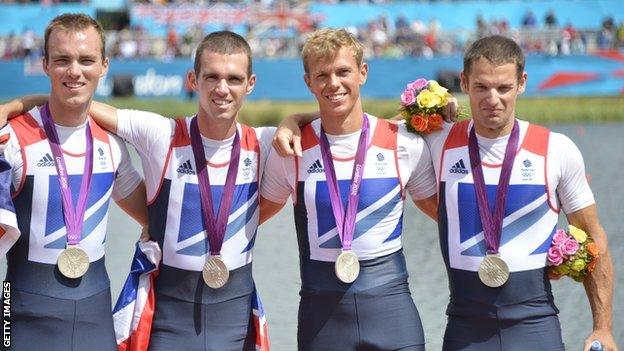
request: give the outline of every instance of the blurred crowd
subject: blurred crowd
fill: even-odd
[[[592,30],[577,30],[572,23],[559,23],[555,13],[550,12],[540,20],[529,10],[523,17],[521,26],[514,28],[503,18],[488,21],[481,17],[476,19],[476,30],[445,30],[438,21],[424,22],[402,16],[393,21],[381,16],[359,27],[346,28],[357,37],[365,46],[365,57],[370,58],[430,57],[463,53],[466,46],[476,39],[491,34],[502,34],[513,38],[529,53],[544,53],[550,55],[565,55],[580,54],[601,50],[624,48],[624,23],[615,23],[612,18],[606,18]],[[194,50],[205,34],[201,26],[192,27],[184,33],[179,33],[171,25],[164,36],[152,36],[140,27],[128,27],[118,30],[107,32],[107,52],[110,58],[126,59],[151,58],[167,60],[179,57],[191,57]],[[308,33],[316,29],[318,23],[311,23],[308,27],[292,28],[286,30],[260,31],[252,25],[246,27],[246,36],[252,48],[255,58],[288,58],[297,57]],[[21,33],[15,33],[0,38],[0,59],[8,60],[29,57],[37,57],[41,55],[42,35],[27,28]]]

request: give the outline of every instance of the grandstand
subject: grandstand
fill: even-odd
[[[622,62],[619,52],[624,46],[624,2],[617,0],[535,0],[489,1],[485,0],[443,1],[245,1],[167,0],[141,1],[117,0],[14,2],[4,0],[0,5],[3,21],[0,27],[0,71],[20,67],[26,77],[41,74],[38,68],[43,30],[50,19],[63,12],[83,12],[95,17],[103,23],[107,32],[107,54],[115,60],[111,73],[125,76],[104,81],[98,93],[105,96],[113,92],[113,83],[125,80],[163,82],[172,89],[142,89],[146,96],[183,95],[183,76],[196,45],[206,33],[216,30],[229,29],[246,36],[251,45],[260,69],[273,70],[276,64],[292,66],[298,85],[291,83],[292,77],[283,75],[284,95],[263,94],[262,86],[251,98],[299,99],[308,97],[300,78],[300,68],[296,62],[306,34],[320,27],[345,27],[365,44],[365,58],[379,63],[384,74],[392,72],[381,62],[394,61],[393,66],[415,66],[411,71],[434,78],[450,74],[451,78],[459,72],[458,60],[466,46],[475,39],[490,34],[502,34],[514,38],[536,62],[551,64],[553,59],[561,57],[561,67],[579,67],[592,62],[601,68],[573,78],[575,82],[589,82],[607,74],[612,89],[602,94],[619,94],[623,91],[618,63]],[[528,94],[553,93],[540,90],[556,72],[536,72],[542,79]],[[382,81],[379,89],[388,89],[386,95],[396,95],[400,85],[398,77],[390,83]],[[597,57],[610,57],[606,67]],[[150,68],[137,75],[136,66]],[[583,91],[600,94],[591,87]],[[371,92],[371,97],[385,97]],[[557,93],[569,94],[565,88]],[[8,93],[0,91],[0,98]]]

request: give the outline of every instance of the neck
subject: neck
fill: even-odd
[[[508,125],[500,128],[489,128],[477,125],[475,122],[474,127],[477,135],[490,139],[494,139],[510,135],[514,125],[515,119]]]
[[[362,128],[363,114],[363,110],[359,101],[349,114],[341,116],[336,116],[329,113],[324,113],[321,110],[321,124],[326,133],[333,135],[340,135],[354,133],[358,131]]]
[[[71,127],[75,127],[84,124],[87,119],[89,106],[90,104],[75,106],[70,106],[64,105],[51,97],[49,103],[49,107],[51,116],[50,117],[55,124],[62,126]]]
[[[198,122],[198,126],[200,133],[203,137],[215,140],[224,140],[230,138],[235,134],[236,130],[236,118],[224,120],[211,119],[202,113],[197,115]]]

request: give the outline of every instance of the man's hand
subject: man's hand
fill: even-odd
[[[146,242],[150,240],[150,236],[147,227],[143,227],[141,233],[139,240],[141,242]]]
[[[594,330],[593,332],[585,341],[583,351],[590,351],[591,344],[594,340],[598,340],[602,345],[604,351],[618,351],[616,343],[611,332],[607,330]]]
[[[283,157],[293,156],[302,157],[301,140],[301,130],[296,119],[296,115],[292,116],[289,116],[283,119],[279,125],[274,135],[273,142],[273,146],[279,155]]]
[[[445,122],[452,123],[456,122],[457,121],[458,113],[458,102],[456,98],[452,97],[448,99],[448,103],[442,113],[442,117],[443,117]]]

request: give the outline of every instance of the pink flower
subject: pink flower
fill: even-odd
[[[416,99],[414,92],[415,91],[409,90],[411,89],[406,89],[401,95],[401,103],[403,106],[407,106],[411,105],[415,103]]]
[[[407,88],[408,90],[412,90],[416,93],[420,92],[422,90],[427,87],[428,83],[427,79],[421,78],[409,84],[408,83]]]
[[[547,258],[549,263],[553,266],[558,266],[562,264],[564,259],[561,250],[558,246],[552,246],[548,251]]]
[[[557,230],[553,237],[552,242],[553,246],[559,246],[557,245],[562,244],[568,239],[568,235],[561,229],[557,229]]]
[[[579,244],[578,243],[574,238],[570,237],[560,246],[561,251],[563,254],[568,256],[573,255],[577,252],[579,248]]]

